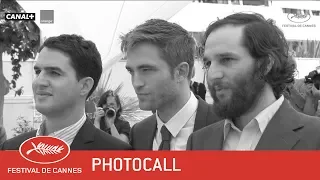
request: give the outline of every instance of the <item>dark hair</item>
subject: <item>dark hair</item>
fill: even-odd
[[[87,97],[88,98],[93,92],[96,88],[100,79],[102,72],[102,65],[101,56],[97,49],[95,43],[91,42],[93,41],[86,40],[81,36],[73,34],[71,35],[65,34],[61,34],[63,35],[47,38],[41,47],[40,46],[39,52],[45,47],[58,50],[63,52],[70,56],[71,62],[71,66],[75,69],[77,78],[79,80],[85,77],[90,77],[94,80],[94,84]]]
[[[117,105],[119,108],[116,114],[116,121],[121,115],[122,111],[122,107],[120,99],[118,94],[116,94],[111,90],[106,91],[104,94],[103,93],[99,100],[97,104],[97,107],[103,107],[103,105],[107,103],[107,98],[110,97],[115,97],[115,102],[116,100]]]
[[[227,25],[240,26],[244,26],[243,44],[247,49],[251,56],[256,60],[256,64],[261,74],[261,78],[263,78],[266,82],[272,86],[275,97],[279,98],[288,84],[292,83],[294,80],[294,76],[296,69],[296,65],[294,61],[290,55],[289,57],[288,50],[289,50],[287,42],[282,31],[275,25],[274,21],[270,19],[266,20],[262,15],[255,13],[251,14],[241,13],[237,13],[228,16],[222,19],[218,20],[213,23],[209,25],[205,32],[204,37],[203,45],[204,45],[209,35],[214,31],[223,26]],[[267,65],[273,61],[273,65],[270,71],[265,75]]]
[[[161,57],[166,61],[171,69],[171,74],[176,66],[182,62],[187,62],[189,66],[189,72],[188,77],[190,80],[193,66],[194,66],[195,50],[196,45],[193,37],[183,28],[177,24],[168,22],[164,20],[158,19],[151,19],[136,27],[125,35],[121,36],[121,51],[125,53],[131,50],[137,45],[143,43],[149,43],[157,46],[160,50]]]

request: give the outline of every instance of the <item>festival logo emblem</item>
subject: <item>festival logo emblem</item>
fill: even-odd
[[[311,17],[311,16],[307,14],[303,15],[299,14],[288,14],[287,16],[288,20],[292,21],[290,22],[299,23],[303,23],[308,21]]]
[[[22,143],[19,149],[19,151],[22,157],[27,160],[34,163],[43,164],[47,164],[56,163],[63,160],[64,159],[68,156],[70,152],[70,148],[68,144],[64,141],[60,139],[54,137],[46,136],[37,136],[39,137],[34,137],[27,140]]]

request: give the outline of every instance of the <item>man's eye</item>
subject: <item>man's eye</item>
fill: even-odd
[[[143,68],[142,71],[145,72],[152,70],[149,68]]]
[[[204,61],[204,65],[202,69],[208,69],[210,67],[211,63],[211,61]]]
[[[226,57],[224,58],[222,58],[223,63],[224,62],[228,62],[234,60],[234,58]]]
[[[133,72],[133,71],[128,69],[127,70],[131,75]]]
[[[59,72],[51,71],[51,74],[57,76],[61,75],[58,73]]]

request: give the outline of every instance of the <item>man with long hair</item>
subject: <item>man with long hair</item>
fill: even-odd
[[[284,35],[272,20],[267,20],[259,14],[236,13],[210,24],[205,33],[204,44],[205,50],[203,60],[207,73],[207,80],[210,93],[214,101],[213,110],[224,120],[206,127],[191,135],[188,141],[188,149],[193,150],[209,149],[216,150],[293,150],[320,149],[320,121],[318,118],[305,115],[296,111],[283,96],[283,92],[287,85],[293,83],[296,67],[295,63],[288,53],[288,46]]]

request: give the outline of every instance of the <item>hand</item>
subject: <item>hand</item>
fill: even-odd
[[[111,127],[114,123],[116,116],[114,116],[110,118],[110,117],[105,116],[105,119],[104,117],[106,125],[109,127]]]
[[[104,108],[98,107],[95,113],[96,118],[94,119],[99,119],[100,121],[101,117],[102,117],[106,114],[105,113],[103,109]]]
[[[307,93],[306,91],[307,98],[309,98],[313,100],[313,101],[317,101],[320,100],[320,90],[319,90],[312,84],[308,84],[307,87]]]
[[[311,91],[311,92],[313,96],[316,101],[320,100],[320,90],[318,90],[313,84]]]

